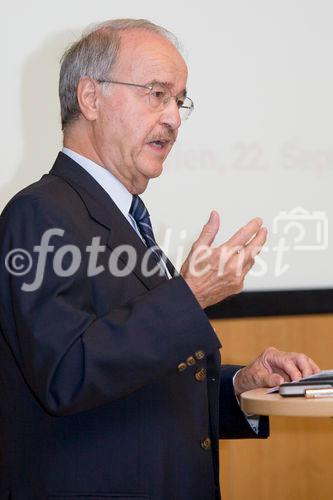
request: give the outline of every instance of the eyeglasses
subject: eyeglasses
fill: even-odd
[[[167,107],[170,102],[171,98],[174,98],[180,113],[181,119],[184,120],[188,119],[194,108],[194,103],[189,97],[185,96],[181,97],[172,95],[168,87],[162,83],[156,82],[146,85],[124,82],[100,79],[96,79],[97,82],[101,84],[105,83],[125,85],[146,89],[148,91],[149,101],[150,106],[154,109],[159,110],[163,110]]]

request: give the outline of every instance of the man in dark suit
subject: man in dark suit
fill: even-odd
[[[0,386],[1,404],[0,500],[84,499],[161,500],[211,500],[219,498],[218,438],[225,437],[268,437],[268,420],[243,415],[236,398],[246,389],[271,385],[318,371],[316,364],[305,355],[278,351],[270,347],[248,367],[220,366],[219,340],[204,313],[205,307],[241,290],[244,278],[267,236],[260,219],[254,219],[222,246],[211,247],[219,226],[218,214],[213,211],[178,275],[155,243],[149,215],[140,197],[150,179],[161,174],[163,162],[175,141],[182,114],[189,116],[194,104],[186,95],[187,69],[170,33],[146,21],[121,20],[104,23],[72,46],[63,57],[60,79],[60,96],[65,145],[49,174],[14,196],[1,215]],[[220,273],[221,255],[227,255]]]

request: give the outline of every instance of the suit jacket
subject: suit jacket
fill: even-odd
[[[219,351],[220,343],[206,316],[182,277],[176,275],[171,279],[158,275],[144,276],[140,265],[146,249],[142,241],[101,186],[81,167],[61,152],[50,173],[16,195],[3,210],[0,223],[1,262],[0,322],[0,500],[88,499],[157,500],[211,500],[219,497],[218,466],[218,437],[256,437],[240,410],[233,391],[232,378],[238,366],[221,366]],[[104,249],[98,256],[99,273],[89,277],[89,247],[94,237]],[[117,256],[117,247],[130,244],[136,251],[138,259],[131,273],[125,272],[130,263],[125,252]],[[111,261],[127,276],[113,276],[109,270]],[[268,436],[268,423],[264,418],[261,422],[260,437]],[[16,259],[10,251],[21,249],[30,253]],[[25,258],[28,263],[25,275],[21,270]]]

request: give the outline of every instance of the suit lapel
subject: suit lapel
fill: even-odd
[[[167,279],[165,276],[160,276],[158,272],[151,275],[142,272],[141,264],[147,251],[146,247],[139,236],[107,193],[92,176],[73,160],[63,153],[60,152],[49,174],[60,177],[69,184],[78,193],[86,207],[91,217],[98,223],[102,225],[109,230],[109,237],[107,243],[108,247],[113,251],[120,245],[128,245],[135,250],[137,257],[133,270],[134,273],[148,289],[152,289]],[[126,251],[118,257],[126,266],[128,263],[128,255]],[[151,255],[145,268],[152,269],[156,263]],[[167,265],[171,275],[175,276],[177,272],[169,260]]]

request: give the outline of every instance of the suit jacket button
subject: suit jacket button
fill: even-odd
[[[195,379],[199,382],[204,381],[206,378],[206,370],[207,369],[203,368],[199,370],[195,373]]]
[[[187,367],[186,363],[183,362],[179,364],[177,368],[178,372],[180,373],[184,371],[184,369],[185,371]]]
[[[199,351],[196,351],[194,355],[197,360],[200,360],[204,358],[205,356],[205,352],[201,350],[197,350]]]
[[[196,361],[193,356],[189,356],[186,361],[187,365],[189,366],[193,366],[196,362]]]
[[[210,450],[211,448],[211,439],[208,437],[204,438],[203,438],[200,443],[202,449],[206,451]]]

